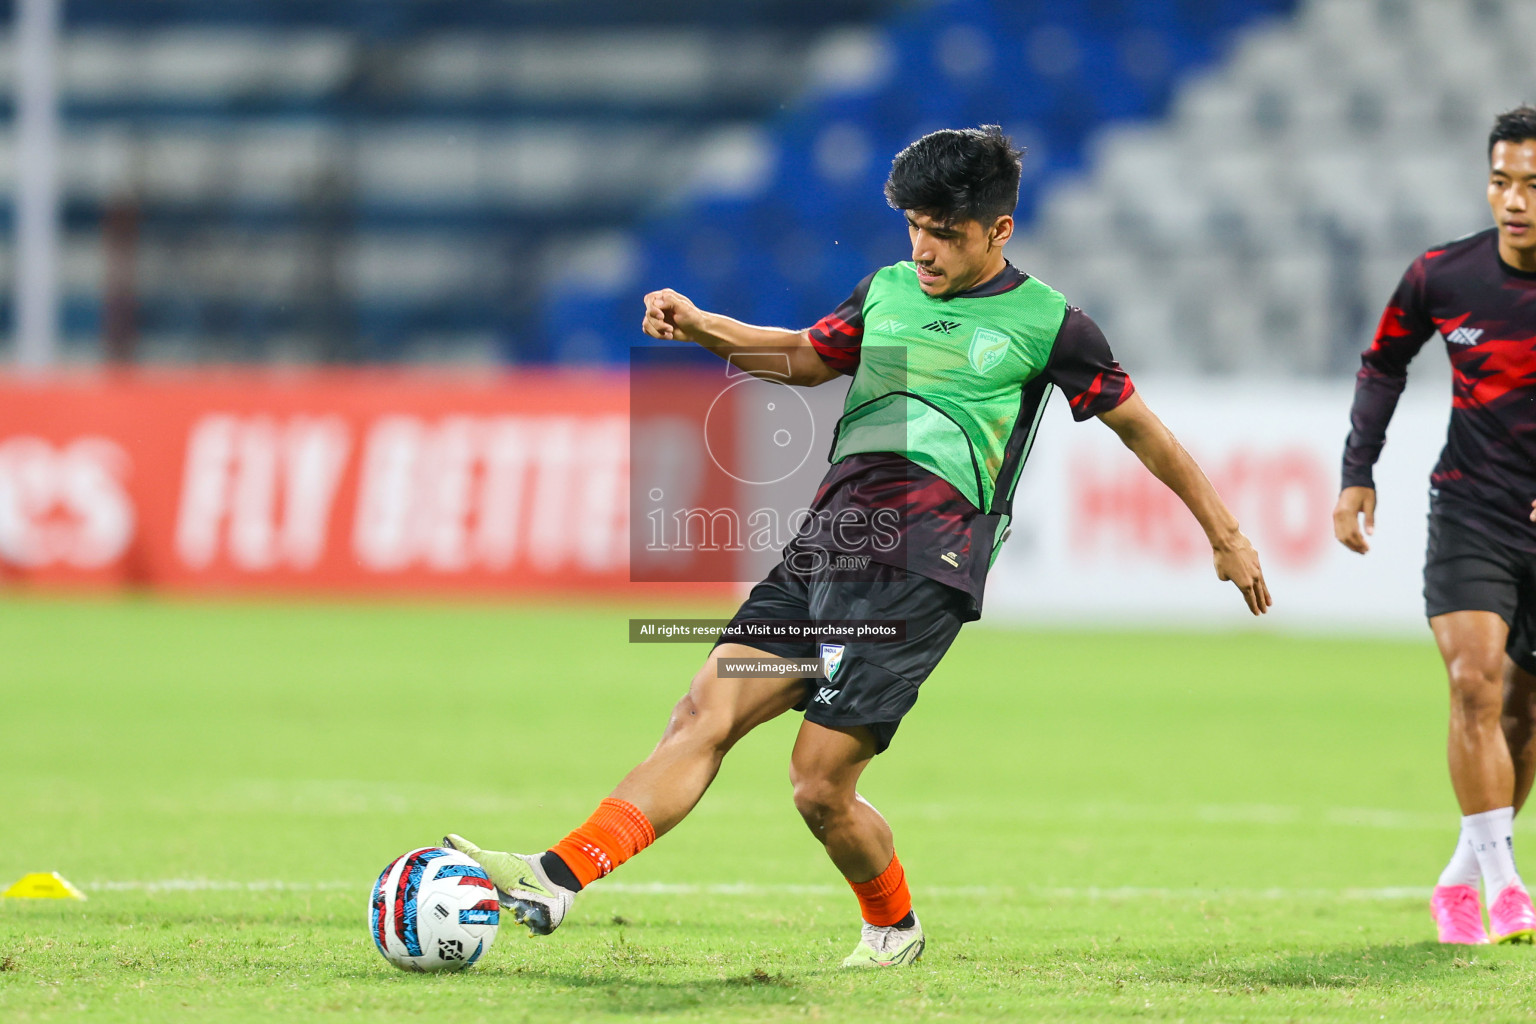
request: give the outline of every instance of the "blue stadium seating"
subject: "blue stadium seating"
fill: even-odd
[[[594,175],[594,186],[551,203],[538,197],[552,173],[505,168],[538,156],[539,137],[568,131],[590,150],[606,136],[628,139],[623,158],[708,132],[714,125],[766,119],[793,91],[792,75],[745,74],[694,59],[710,87],[626,90],[623,74],[592,90],[540,90],[536,74],[518,80],[511,65],[541,38],[621,48],[626,34],[697,44],[701,33],[749,53],[799,48],[828,27],[867,21],[892,8],[892,0],[673,0],[661,5],[623,0],[221,0],[161,0],[146,4],[66,0],[63,30],[65,340],[67,359],[88,361],[99,354],[104,302],[98,260],[112,205],[130,203],[136,224],[135,319],[146,358],[367,360],[433,357],[432,338],[451,339],[492,337],[510,360],[546,357],[535,335],[537,291],[515,267],[540,267],[549,247],[574,234],[633,225],[644,176]],[[479,263],[502,268],[438,288],[359,287],[355,276],[369,246],[394,252],[397,278],[415,250],[430,245],[473,251]],[[496,181],[435,179],[421,158],[381,189],[365,180],[390,162],[411,164],[411,137],[456,140],[459,169],[489,166]],[[274,154],[281,188],[249,188],[251,157]],[[475,48],[466,80],[441,87],[443,69],[463,71],[464,48]],[[560,80],[578,79],[590,54],[573,57]],[[15,17],[13,0],[0,0],[0,30]],[[0,81],[0,111],[11,114],[10,81]],[[394,135],[391,151],[380,158],[366,147]],[[275,267],[290,284],[255,283]],[[10,205],[0,201],[0,229],[10,229]],[[9,295],[0,296],[0,322],[11,319]]]
[[[542,348],[548,356],[617,362],[638,339],[639,295],[655,287],[675,287],[705,306],[753,323],[803,327],[832,310],[867,271],[907,255],[900,219],[884,205],[882,189],[891,156],[912,138],[936,127],[999,123],[1029,149],[1018,217],[1027,222],[1048,179],[1081,170],[1086,139],[1110,121],[1161,116],[1177,79],[1216,60],[1234,31],[1260,18],[1290,12],[1292,0],[955,0],[908,10],[882,27],[894,59],[889,78],[871,91],[811,95],[772,124],[777,170],[761,195],[702,199],[660,210],[637,229],[638,275],[609,295],[574,277],[545,297]],[[580,348],[562,343],[579,331]]]
[[[104,222],[138,159],[154,179],[133,193],[140,255],[136,324],[159,358],[375,360],[453,356],[454,339],[490,339],[480,352],[508,362],[622,361],[637,334],[638,295],[661,284],[677,287],[709,306],[755,322],[803,326],[832,308],[867,270],[905,255],[904,234],[880,193],[890,156],[918,133],[940,126],[1000,122],[1030,149],[1019,215],[1028,220],[1047,181],[1082,169],[1086,139],[1107,122],[1160,116],[1178,79],[1218,58],[1234,29],[1293,7],[1293,0],[740,0],[478,2],[474,0],[166,0],[147,4],[70,0],[64,5],[66,59],[65,338],[87,360],[105,319],[97,259]],[[481,89],[473,75],[502,73],[519,40],[547,33],[609,40],[656,29],[724,41],[731,49],[700,64],[706,86],[542,90],[504,79]],[[668,174],[646,173],[647,155],[753,124],[773,171],[757,184],[672,190]],[[610,146],[619,169],[553,202],[538,199],[550,181],[509,181],[505,167],[567,127],[585,139],[566,156],[590,172]],[[889,62],[841,84],[812,83],[799,99],[801,63],[772,74],[774,53],[804,54],[841,29],[883,48]],[[624,271],[592,275],[561,254],[581,240],[617,240],[631,253]],[[459,179],[412,155],[412,148],[459,132]],[[486,43],[464,87],[440,87],[465,41]],[[230,51],[239,68],[210,67],[199,32]],[[425,285],[409,271],[432,246],[460,257],[438,259]],[[396,269],[359,285],[369,247]],[[283,187],[250,186],[262,158]],[[729,61],[756,53],[757,72],[736,74]],[[367,145],[396,134],[390,153],[370,156]],[[10,318],[9,296],[0,296],[0,326]],[[13,15],[13,2],[0,0],[0,24]],[[0,229],[9,229],[9,205],[0,204]]]

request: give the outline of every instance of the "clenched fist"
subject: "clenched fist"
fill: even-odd
[[[649,336],[660,339],[687,342],[697,342],[701,340],[704,323],[708,315],[702,311],[687,297],[672,289],[663,289],[646,294],[644,298],[645,312],[642,323],[642,330]]]

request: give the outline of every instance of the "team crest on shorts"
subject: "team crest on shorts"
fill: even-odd
[[[830,681],[835,675],[840,665],[846,645],[836,644],[828,644],[822,643],[820,647],[820,657],[825,667],[825,677]]]

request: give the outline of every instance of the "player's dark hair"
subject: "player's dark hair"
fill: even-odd
[[[962,220],[975,220],[988,227],[998,218],[1012,213],[1017,205],[1023,155],[997,125],[984,125],[979,128],[935,131],[906,146],[894,159],[884,194],[893,209],[922,213],[946,224]]]
[[[1536,108],[1528,104],[1524,104],[1497,116],[1489,137],[1488,150],[1490,159],[1495,145],[1499,142],[1509,142],[1516,143],[1528,140],[1536,140]]]

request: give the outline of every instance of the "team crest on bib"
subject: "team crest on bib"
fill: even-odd
[[[972,337],[969,349],[969,360],[974,369],[979,373],[987,373],[1002,361],[1007,352],[1009,341],[1008,335],[986,328],[977,328]]]
[[[820,657],[825,667],[825,677],[830,681],[834,677],[843,657],[845,646],[840,644],[828,644],[822,643],[820,647]]]

